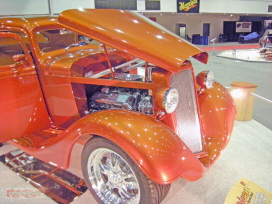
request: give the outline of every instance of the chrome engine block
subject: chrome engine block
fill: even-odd
[[[140,112],[146,114],[151,114],[153,113],[153,109],[152,96],[148,95],[148,91],[146,90],[128,88],[116,87],[101,87],[97,90],[101,90],[96,92],[89,98],[89,111],[90,113],[95,112],[100,110],[113,109],[119,109],[132,110]]]

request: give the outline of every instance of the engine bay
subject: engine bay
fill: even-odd
[[[152,96],[148,94],[148,91],[149,90],[118,87],[103,86],[91,85],[86,85],[88,104],[89,113],[91,113],[102,110],[111,109],[121,109],[137,111],[146,114],[153,114],[153,101]]]

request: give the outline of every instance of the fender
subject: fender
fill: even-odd
[[[236,112],[236,108],[233,100],[228,90],[223,86],[217,82],[214,82],[213,88],[207,89],[199,94],[198,98],[201,118],[202,128],[205,140],[205,146],[207,149],[208,156],[200,159],[201,163],[208,168],[215,162],[228,143],[230,139],[234,123],[234,119]]]
[[[187,180],[194,181],[202,177],[203,173],[203,166],[199,161],[178,136],[169,128],[161,122],[156,120],[150,116],[144,115],[138,112],[121,110],[105,110],[90,114],[79,120],[69,127],[65,132],[58,136],[58,139],[37,150],[33,150],[27,151],[32,155],[45,161],[55,164],[60,167],[66,169],[69,165],[69,161],[72,148],[78,138],[85,135],[95,135],[102,136],[112,141],[127,153],[148,177],[159,184],[167,184],[173,182],[181,176]]]

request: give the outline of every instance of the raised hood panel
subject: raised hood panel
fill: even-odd
[[[204,56],[203,62],[206,63],[207,53],[204,52],[190,43],[182,39],[156,23],[141,15],[135,12],[121,10],[101,9],[74,9],[70,10],[67,10],[61,13],[58,19],[60,25],[75,31],[101,42],[121,50],[126,51],[138,57],[163,68],[175,73],[179,70],[182,63],[190,57],[200,58]]]

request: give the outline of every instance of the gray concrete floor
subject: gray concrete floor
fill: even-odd
[[[227,87],[230,87],[230,85],[233,81],[237,81],[248,82],[257,85],[256,94],[257,94],[270,100],[272,100],[272,63],[256,62],[251,62],[243,61],[232,59],[217,57],[218,52],[219,53],[223,51],[210,51],[209,54],[209,60],[207,65],[201,63],[196,60],[192,59],[191,60],[195,69],[196,74],[201,71],[206,70],[211,70],[214,72],[215,80]],[[255,98],[254,108],[253,113],[253,119],[257,121],[271,130],[272,130],[272,125],[271,121],[272,117],[272,105],[259,99]],[[234,45],[226,43],[225,45]],[[222,44],[218,44],[218,46],[222,46]]]

